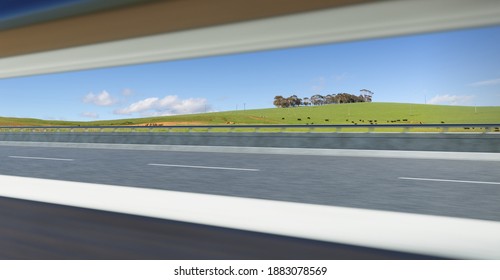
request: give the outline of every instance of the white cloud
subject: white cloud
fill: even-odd
[[[445,94],[447,95],[437,95],[430,99],[427,103],[430,104],[452,105],[466,105],[475,97],[473,96],[465,95],[459,96],[461,95],[449,95]]]
[[[123,89],[122,94],[124,96],[130,96],[134,94],[133,90],[128,88],[124,88],[126,89]]]
[[[95,119],[99,118],[99,114],[92,112],[85,112],[81,113],[81,115],[82,117]]]
[[[109,106],[114,104],[118,101],[112,97],[107,91],[103,91],[99,94],[95,94],[91,92],[86,95],[83,100],[84,103],[90,103],[99,106]]]
[[[486,86],[500,84],[500,78],[496,79],[480,81],[469,84],[469,86]]]
[[[142,100],[132,104],[125,108],[120,109],[115,111],[116,114],[130,114],[138,112],[141,112],[149,110],[154,109],[159,100],[159,98],[149,98]]]
[[[135,113],[140,113],[144,116],[157,116],[172,115],[183,114],[200,113],[210,109],[206,99],[202,98],[191,98],[182,100],[178,96],[170,95],[161,99],[156,97],[147,98],[134,103],[124,108],[113,111],[115,114],[124,115],[129,115]]]

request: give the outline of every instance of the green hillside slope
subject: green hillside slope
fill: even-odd
[[[379,124],[398,123],[426,124],[453,123],[500,123],[500,106],[483,107],[430,105],[393,103],[356,103],[352,104],[339,104],[290,108],[279,108],[220,112],[200,114],[183,115],[162,117],[129,119],[86,122],[52,121],[32,119],[0,118],[0,125],[4,126],[49,125],[141,125],[149,123],[154,123],[167,125],[186,124],[208,125],[215,124],[332,124],[360,124],[367,123],[371,120]]]

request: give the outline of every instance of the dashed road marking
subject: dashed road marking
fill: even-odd
[[[261,171],[258,169],[236,168],[222,167],[204,166],[184,165],[164,164],[150,163],[149,166],[161,166],[168,167],[187,168],[206,169],[226,170],[239,171],[250,171],[254,172]]]
[[[9,156],[10,158],[23,159],[43,160],[61,161],[74,161],[74,159],[58,158],[51,158],[39,157],[35,157],[17,156]]]
[[[500,185],[500,182],[496,182],[478,181],[474,181],[460,180],[442,179],[422,178],[401,177],[400,177],[397,179],[403,180],[407,180],[426,181],[445,182],[465,183],[476,184],[485,184]]]

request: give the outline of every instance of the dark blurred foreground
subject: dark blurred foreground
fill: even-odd
[[[331,243],[252,232],[180,222],[108,212],[0,197],[0,259],[147,259],[177,259],[332,259],[436,259],[433,257]]]

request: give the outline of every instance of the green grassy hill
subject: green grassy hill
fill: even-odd
[[[44,120],[32,118],[18,118],[4,117],[0,117],[0,126],[42,126],[65,125],[79,125],[86,124],[86,122],[74,122],[62,121]]]
[[[354,104],[339,104],[291,108],[278,108],[251,110],[245,110],[173,116],[163,117],[128,119],[86,122],[52,121],[32,119],[0,118],[0,126],[24,126],[31,125],[35,126],[50,125],[140,125],[148,123],[161,123],[165,125],[188,124],[210,125],[231,123],[240,124],[350,124],[355,123],[360,124],[367,123],[371,120],[379,124],[396,123],[428,124],[449,123],[500,123],[500,106],[478,107],[464,106],[450,106],[394,103],[356,103]]]

